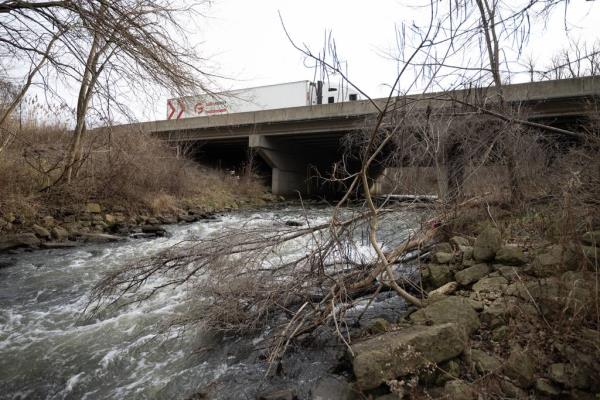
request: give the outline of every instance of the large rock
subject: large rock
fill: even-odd
[[[492,373],[499,370],[502,365],[499,359],[492,355],[490,355],[483,351],[478,349],[472,349],[469,354],[472,364],[476,371],[481,374],[485,374]]]
[[[32,227],[33,230],[37,237],[44,239],[50,239],[51,237],[51,235],[49,231],[45,228],[36,224],[35,223]]]
[[[490,298],[496,298],[505,292],[508,286],[508,280],[500,275],[496,277],[486,277],[481,279],[473,285],[472,290],[476,293],[481,297]]]
[[[67,230],[59,226],[54,226],[51,231],[51,235],[54,239],[58,241],[62,241],[68,239],[69,234]]]
[[[434,256],[435,259],[438,264],[448,264],[454,261],[454,254],[450,253],[442,252],[436,252]]]
[[[497,228],[489,227],[482,231],[476,239],[473,248],[473,256],[475,260],[482,261],[489,261],[493,259],[500,248],[502,244],[501,235],[500,231]]]
[[[86,206],[86,210],[88,213],[97,214],[101,213],[102,210],[101,207],[98,203],[87,203]]]
[[[504,265],[517,266],[527,263],[527,258],[521,249],[515,246],[502,246],[496,253],[495,257],[495,261],[499,263]]]
[[[477,264],[465,269],[460,271],[455,274],[455,279],[459,284],[463,286],[467,286],[479,280],[485,276],[490,273],[490,267],[486,264],[480,263],[482,264]]]
[[[463,246],[470,246],[471,244],[469,240],[469,239],[459,236],[453,236],[449,241],[451,245],[458,249]]]
[[[511,351],[508,359],[504,366],[503,370],[504,374],[508,377],[518,386],[522,388],[528,388],[532,386],[534,382],[535,366],[535,362],[521,347],[515,346]]]
[[[459,380],[453,380],[447,382],[444,387],[444,393],[449,399],[456,400],[477,400],[478,396],[476,391],[467,383],[463,381]]]
[[[463,331],[468,337],[474,330],[478,329],[480,324],[478,316],[468,299],[456,296],[450,296],[442,300],[433,303],[417,311],[410,315],[410,320],[416,323],[438,325],[436,324],[456,323],[459,329]]]
[[[311,400],[349,400],[358,399],[357,393],[352,388],[349,382],[340,377],[327,376],[320,379],[311,391]]]
[[[417,372],[421,368],[453,358],[461,354],[465,347],[465,339],[455,323],[448,323],[434,326],[413,326],[399,331],[391,332],[352,345],[353,359],[352,364],[358,387],[363,390],[374,389],[386,381]]]
[[[578,265],[578,259],[577,252],[571,247],[567,247],[559,245],[554,245],[537,255],[533,262],[529,272],[538,277],[549,277],[565,271],[565,270],[576,269]]]
[[[5,251],[19,248],[36,247],[40,245],[41,241],[35,234],[31,233],[20,234],[10,235],[0,239],[0,251]]]
[[[429,272],[429,276],[427,281],[433,288],[437,288],[442,286],[452,280],[452,271],[448,265],[440,264],[431,264],[428,266]]]

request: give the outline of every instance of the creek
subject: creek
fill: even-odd
[[[289,353],[284,361],[282,374],[271,379],[263,379],[267,366],[261,356],[262,334],[251,337],[223,337],[195,330],[173,331],[157,335],[166,320],[184,313],[190,299],[184,286],[161,292],[147,301],[92,318],[83,312],[89,300],[90,290],[107,271],[161,251],[185,239],[206,237],[228,226],[239,226],[250,223],[269,224],[283,224],[288,220],[302,221],[306,218],[313,224],[325,222],[333,209],[326,207],[314,207],[304,210],[293,206],[280,209],[241,211],[224,214],[214,221],[203,221],[185,225],[165,226],[170,236],[156,239],[129,239],[123,242],[85,245],[77,248],[45,250],[15,254],[0,254],[0,399],[186,399],[212,385],[216,399],[252,399],[261,391],[293,386],[301,396],[308,396],[311,385],[336,366],[337,343],[325,339],[322,347]],[[379,238],[389,246],[404,239],[416,224],[416,213],[398,212],[385,223]],[[389,296],[379,303],[396,313],[404,307],[397,297]],[[366,235],[357,236],[358,248],[365,256],[371,254]],[[285,251],[306,251],[301,244]]]

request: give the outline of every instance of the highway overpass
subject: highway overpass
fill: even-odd
[[[141,129],[172,143],[189,143],[197,145],[199,158],[212,163],[222,160],[225,164],[240,163],[247,157],[248,149],[253,149],[271,170],[271,186],[274,194],[288,195],[297,192],[309,193],[317,190],[308,183],[309,171],[318,170],[325,174],[331,166],[340,156],[341,139],[347,134],[366,128],[377,114],[377,107],[382,108],[387,99],[377,99],[372,102],[367,100],[211,116],[149,122],[119,127],[127,129]],[[503,98],[506,103],[526,110],[527,119],[555,124],[564,121],[586,118],[593,112],[595,102],[600,99],[600,77],[581,78],[506,85],[503,89]],[[398,108],[409,107],[417,111],[450,106],[450,98],[474,104],[487,104],[495,99],[495,89],[468,89],[393,98],[393,105]]]

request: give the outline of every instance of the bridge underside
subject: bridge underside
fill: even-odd
[[[270,185],[273,194],[285,196],[295,196],[299,193],[303,195],[331,195],[342,189],[341,184],[332,182],[330,178],[333,170],[334,164],[342,159],[343,149],[342,140],[346,133],[336,132],[325,135],[306,134],[282,136],[272,135],[253,135],[248,137],[202,141],[195,141],[192,145],[194,158],[201,162],[221,169],[240,172],[250,167],[254,174],[258,175],[264,179],[266,184]]]

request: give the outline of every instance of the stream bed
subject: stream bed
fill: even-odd
[[[294,387],[300,398],[305,398],[316,381],[336,367],[339,346],[324,335],[322,345],[317,348],[294,351],[287,355],[277,376],[265,380],[266,365],[261,354],[262,336],[248,337],[219,337],[200,331],[174,331],[157,335],[166,320],[184,312],[189,299],[184,286],[162,292],[145,302],[123,308],[115,312],[90,319],[83,311],[88,303],[90,290],[107,271],[169,247],[185,239],[206,237],[230,225],[238,226],[254,221],[261,224],[283,224],[290,220],[300,221],[307,220],[314,224],[325,222],[333,209],[327,207],[303,209],[292,207],[287,208],[227,213],[212,221],[203,221],[185,225],[165,226],[170,236],[156,239],[131,239],[114,243],[85,245],[77,248],[45,250],[15,254],[0,254],[0,399],[204,399],[199,393],[212,393],[205,398],[234,399],[255,399],[257,393],[280,388]],[[391,238],[390,243],[404,239],[416,224],[416,215],[399,211],[394,218],[390,218],[381,236]],[[390,296],[387,305],[393,312],[403,311],[403,304],[396,296]],[[370,251],[365,236],[356,238],[367,256]],[[301,246],[292,247],[289,251],[303,251]],[[385,298],[380,307],[387,307]]]

